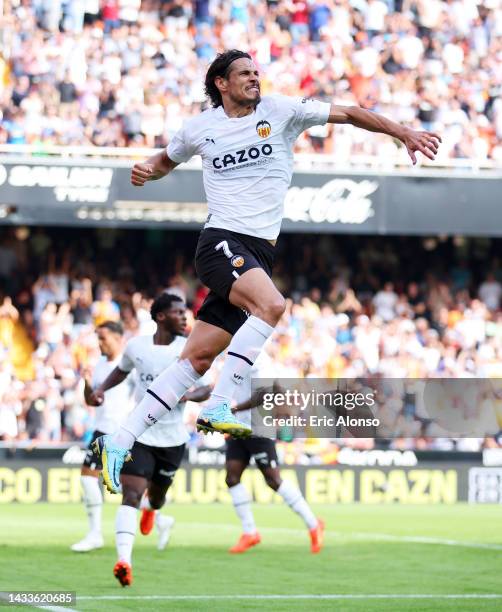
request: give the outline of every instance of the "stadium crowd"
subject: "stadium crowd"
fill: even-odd
[[[498,241],[475,240],[469,241],[410,238],[303,236],[300,252],[297,241],[285,234],[279,242],[275,280],[288,299],[288,308],[267,348],[278,376],[289,378],[317,377],[326,378],[390,377],[405,378],[451,377],[470,378],[502,378],[502,281]],[[156,231],[5,228],[0,234],[0,439],[51,442],[87,439],[93,430],[93,410],[83,404],[83,377],[90,373],[99,355],[95,327],[106,320],[123,321],[126,339],[137,334],[153,333],[155,326],[148,313],[152,297],[165,289],[183,295],[189,307],[189,327],[208,290],[196,280],[190,258],[197,234]],[[431,449],[451,444],[440,437],[426,437],[419,408],[399,399],[389,417],[390,429],[404,439],[390,441],[391,448],[412,444]],[[495,444],[494,439],[459,441],[461,448]],[[197,406],[187,417],[193,427]],[[502,410],[496,416],[502,430]],[[176,258],[165,257],[168,252],[177,252]],[[201,443],[194,432],[193,444]],[[364,446],[368,441],[352,442]]]
[[[41,155],[47,145],[162,146],[180,127],[184,118],[199,111],[206,103],[202,84],[207,63],[221,50],[236,47],[251,51],[262,73],[262,91],[319,98],[342,104],[358,104],[414,126],[440,132],[444,141],[437,160],[456,158],[502,163],[502,4],[497,0],[53,0],[13,0],[3,5],[0,63],[0,143],[33,144]],[[407,157],[395,142],[383,136],[370,137],[349,126],[316,126],[298,140],[298,152],[325,152],[341,163],[357,156],[373,156],[398,163]]]

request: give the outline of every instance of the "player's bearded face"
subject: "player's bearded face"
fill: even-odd
[[[258,70],[253,62],[246,58],[239,58],[232,63],[230,71],[227,78],[228,94],[231,100],[235,103],[245,105],[260,103],[260,82]]]

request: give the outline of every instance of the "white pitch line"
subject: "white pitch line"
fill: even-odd
[[[495,544],[478,542],[462,541],[424,536],[404,536],[392,534],[365,532],[342,532],[326,530],[324,534],[347,540],[370,540],[422,544],[450,546],[486,550],[502,551],[502,544]],[[294,535],[304,535],[305,531],[300,529],[296,529],[275,527],[267,528],[259,528],[262,533],[280,533]],[[216,527],[220,529],[235,530],[236,526],[227,524],[215,523],[198,523],[184,523],[191,527],[199,528],[207,530],[212,527]],[[182,525],[183,523],[178,523],[178,525]]]
[[[125,595],[81,596],[77,595],[77,601],[88,600],[164,600],[171,601],[194,600],[304,600],[318,599],[321,600],[380,599],[384,600],[393,599],[502,599],[502,594],[489,594],[483,593],[481,594],[295,594],[291,595],[281,594],[259,595],[261,594],[238,595],[164,595]]]
[[[423,536],[402,536],[390,534],[368,533],[363,532],[361,533],[357,532],[352,534],[353,539],[369,539],[387,541],[391,541],[422,544],[442,545],[445,546],[464,547],[476,549],[502,551],[502,545],[488,543],[461,541]]]

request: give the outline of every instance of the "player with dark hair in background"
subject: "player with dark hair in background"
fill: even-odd
[[[184,455],[185,444],[189,437],[183,421],[184,406],[186,401],[203,401],[209,397],[210,386],[201,386],[203,379],[198,379],[195,390],[187,391],[171,411],[165,413],[152,428],[148,429],[133,445],[134,461],[125,464],[120,477],[123,498],[116,517],[116,543],[118,558],[114,568],[114,575],[124,587],[132,583],[132,551],[135,537],[138,509],[142,510],[140,529],[142,534],[148,535],[155,524],[159,532],[158,549],[162,549],[167,545],[174,519],[157,511],[165,504],[166,495]],[[136,375],[135,399],[140,401],[147,388],[163,370],[179,357],[186,342],[184,335],[186,328],[186,307],[182,299],[176,295],[163,293],[151,305],[151,316],[158,326],[154,335],[134,337],[127,342],[122,358],[106,379],[93,392],[91,401],[98,404],[107,398],[108,393],[135,369]]]
[[[89,533],[81,540],[70,547],[74,552],[86,552],[102,547],[104,543],[101,528],[101,521],[103,498],[98,478],[101,467],[101,458],[92,451],[92,442],[100,435],[113,433],[117,429],[131,407],[131,388],[124,382],[125,376],[113,391],[109,393],[96,410],[95,421],[95,428],[81,470],[81,481],[83,492],[83,501],[87,512],[89,524]],[[91,382],[85,377],[84,397],[88,405],[96,405],[91,398],[92,386],[99,386],[117,366],[120,361],[123,348],[123,327],[119,322],[111,321],[106,321],[96,327],[96,332],[100,349],[102,356],[94,368]]]

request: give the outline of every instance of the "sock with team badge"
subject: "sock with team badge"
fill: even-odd
[[[256,533],[256,527],[251,507],[251,497],[242,483],[229,487],[229,492],[232,498],[234,508],[242,524],[243,533],[248,534],[252,534]]]
[[[136,532],[137,520],[137,509],[126,505],[122,505],[117,509],[116,520],[116,548],[119,561],[122,561],[131,566],[132,551]]]
[[[237,387],[246,377],[249,373],[264,344],[274,331],[274,327],[255,316],[251,315],[237,331],[231,340],[223,366],[208,403],[208,408],[224,402],[230,403]]]
[[[102,514],[103,498],[99,483],[98,478],[88,475],[81,475],[81,483],[83,491],[83,500],[87,512],[89,523],[89,533],[97,537],[101,537],[101,518]]]
[[[112,438],[113,443],[122,448],[131,449],[136,439],[170,410],[175,407],[187,390],[194,385],[201,375],[196,372],[188,359],[177,361],[161,373],[147,390],[142,400],[128,416],[123,424]]]
[[[315,529],[317,526],[319,521],[313,513],[300,490],[287,480],[283,480],[277,492],[291,508],[294,511],[302,518],[309,530]]]

